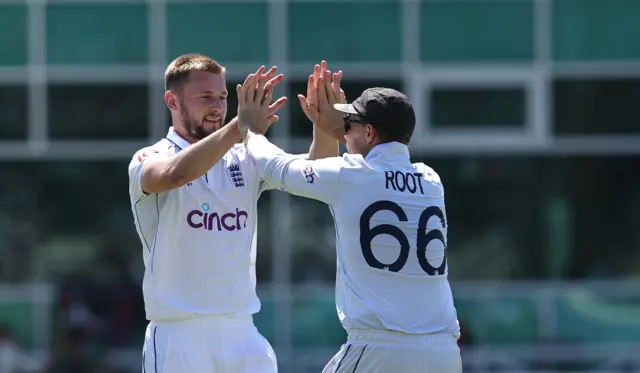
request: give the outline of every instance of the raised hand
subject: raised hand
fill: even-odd
[[[276,122],[279,118],[275,113],[283,106],[286,101],[286,97],[281,97],[272,104],[271,103],[275,86],[284,79],[282,74],[273,77],[277,69],[274,65],[266,74],[265,71],[266,67],[262,66],[253,74],[249,74],[243,84],[236,86],[238,101],[238,126],[242,133],[249,129],[257,133],[265,133],[271,125]]]
[[[307,96],[301,95],[297,95],[303,111],[309,120],[310,120],[325,132],[337,138],[341,138],[343,134],[336,133],[343,125],[342,115],[332,107],[334,103],[346,103],[346,99],[343,91],[340,86],[342,75],[342,71],[333,74],[328,70],[326,61],[322,61],[320,65],[315,65],[313,74],[309,76],[307,88]]]
[[[277,67],[273,66],[267,72],[263,74],[263,78],[267,79],[266,85],[274,87],[284,79],[284,75],[282,74],[274,75],[277,71]],[[286,97],[281,97],[269,106],[269,116],[275,119],[274,122],[278,120],[279,118],[275,113],[286,103],[287,99]],[[258,71],[255,72],[258,74]]]
[[[311,122],[315,123],[318,119],[319,114],[318,101],[318,85],[321,69],[321,65],[315,65],[313,73],[308,79],[306,97],[304,95],[300,94],[297,96],[300,102],[301,107],[304,113]]]

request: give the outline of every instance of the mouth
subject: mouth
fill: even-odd
[[[220,117],[211,115],[209,116],[205,116],[203,122],[205,123],[203,124],[211,125],[217,128],[218,127],[221,125],[222,120]]]

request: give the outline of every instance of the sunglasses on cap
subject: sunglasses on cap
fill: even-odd
[[[356,114],[348,114],[343,117],[344,126],[345,134],[349,131],[353,124],[362,124],[362,125],[371,123],[371,121],[363,117]]]

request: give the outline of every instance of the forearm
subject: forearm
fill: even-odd
[[[199,178],[207,172],[221,160],[224,155],[230,150],[232,146],[240,140],[241,136],[237,126],[237,121],[235,117],[231,122],[219,130],[192,145],[181,151],[171,158],[169,166],[172,173],[179,176],[178,179],[185,184]]]
[[[313,129],[313,139],[309,150],[309,154],[308,158],[312,160],[325,158],[334,157],[339,155],[339,142],[330,135],[326,133],[321,129],[314,124]]]

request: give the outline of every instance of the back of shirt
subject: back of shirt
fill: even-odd
[[[338,194],[331,205],[337,228],[337,256],[338,266],[336,299],[340,319],[346,329],[383,329],[415,334],[458,333],[459,329],[451,291],[447,278],[448,272],[446,257],[447,222],[443,186],[437,173],[422,163],[411,164],[406,146],[397,143],[376,146],[365,159],[358,155],[345,155],[345,160],[351,165],[340,170]]]
[[[322,201],[329,205],[335,221],[338,271],[336,282],[336,301],[339,317],[347,331],[355,329],[388,330],[414,334],[460,334],[451,290],[447,279],[448,271],[446,258],[447,222],[443,186],[437,173],[422,163],[411,164],[408,147],[398,142],[378,144],[364,157],[357,154],[312,161],[295,159],[270,143],[263,136],[252,136],[246,145],[261,175],[272,185],[293,194]]]

